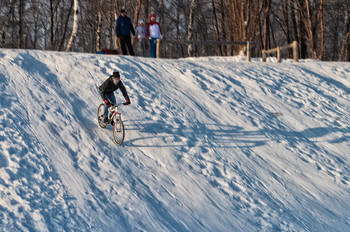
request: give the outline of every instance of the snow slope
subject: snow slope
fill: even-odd
[[[350,231],[350,63],[323,62],[307,60],[294,63],[288,60],[277,64],[273,58],[266,64],[257,59],[246,63],[243,57],[213,57],[170,60],[135,57],[20,50],[0,49],[0,231],[254,231]],[[96,110],[101,101],[97,87],[114,71],[119,71],[133,103],[129,106],[121,108],[126,129],[126,140],[120,148],[113,143],[111,126],[105,129],[98,128],[96,118]],[[119,91],[116,99],[124,101]]]

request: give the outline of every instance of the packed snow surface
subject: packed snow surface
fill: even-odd
[[[279,64],[272,58],[265,64],[259,58],[247,63],[244,57],[215,57],[176,59],[154,59],[138,57],[22,50],[0,49],[0,231],[199,231],[350,231],[350,63],[302,60],[297,64],[288,59]],[[126,137],[122,146],[117,146],[112,139],[112,126],[103,129],[98,126],[96,117],[98,105],[102,102],[97,88],[114,71],[119,71],[131,99],[131,106],[120,107],[126,130]],[[115,93],[119,102],[125,101],[119,91]]]

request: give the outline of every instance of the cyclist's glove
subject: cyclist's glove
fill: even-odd
[[[129,99],[128,100],[127,99],[125,103],[122,104],[126,105],[130,105],[131,103]]]
[[[108,100],[104,100],[104,104],[105,102],[108,107],[112,106],[112,105]]]

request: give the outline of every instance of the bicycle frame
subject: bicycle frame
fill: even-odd
[[[108,115],[109,117],[110,113],[112,113],[111,117],[109,119],[113,120],[114,117],[118,117],[116,118],[121,119],[121,113],[117,110],[119,110],[119,105],[115,105],[114,107],[110,107],[108,110]]]

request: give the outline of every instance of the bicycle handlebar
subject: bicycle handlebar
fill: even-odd
[[[111,106],[107,108],[115,107],[126,106],[126,103],[125,105],[126,102],[123,103],[121,103],[117,104],[119,103],[115,104],[111,104]]]
[[[123,103],[115,104],[111,105],[113,106],[117,106],[118,107],[127,105],[125,104],[126,102]]]

